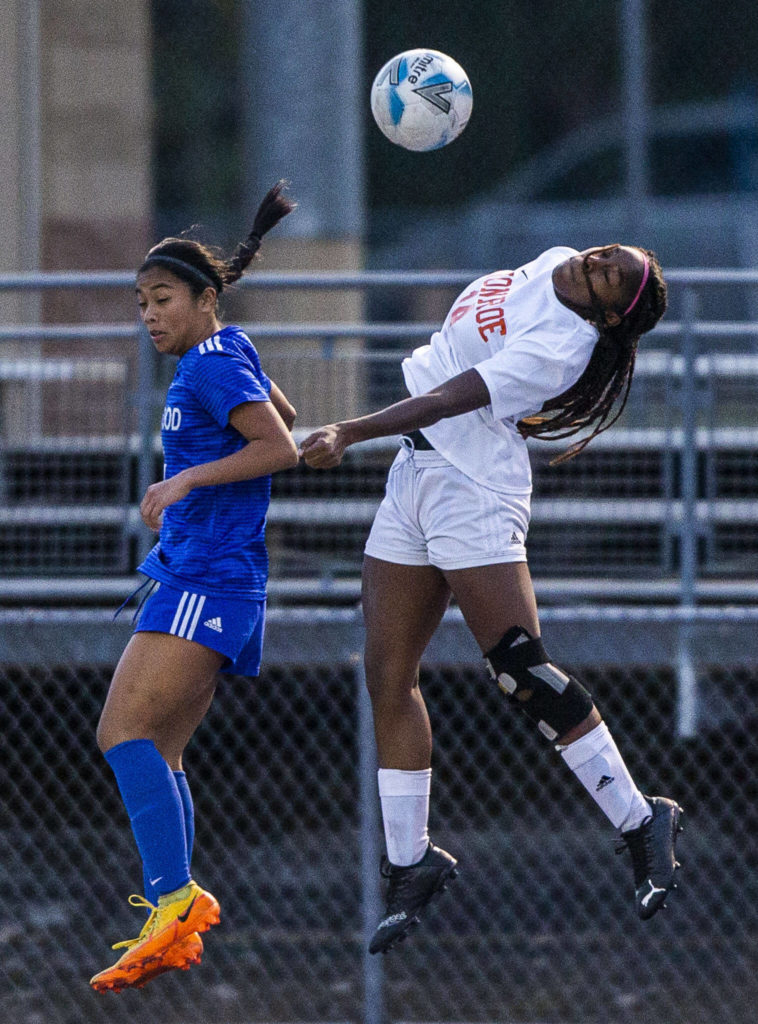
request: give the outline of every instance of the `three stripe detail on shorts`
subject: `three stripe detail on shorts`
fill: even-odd
[[[192,640],[207,596],[184,591],[180,600],[169,633],[183,638]]]

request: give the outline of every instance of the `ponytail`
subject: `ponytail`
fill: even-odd
[[[268,192],[260,204],[251,230],[244,242],[239,243],[233,256],[226,262],[227,272],[224,283],[231,284],[240,278],[260,248],[263,236],[284,217],[294,210],[297,204],[282,194],[287,183],[281,179]]]
[[[251,230],[246,239],[238,245],[233,255],[227,258],[220,252],[198,241],[184,237],[172,237],[164,239],[150,250],[138,273],[142,273],[154,265],[162,265],[188,284],[195,295],[200,295],[207,287],[213,287],[219,296],[225,287],[239,280],[260,249],[263,236],[296,207],[297,203],[282,194],[287,182],[281,179],[268,192],[260,204]]]

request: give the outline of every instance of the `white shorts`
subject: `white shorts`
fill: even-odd
[[[530,516],[530,496],[499,493],[481,486],[462,473],[437,452],[402,447],[389,470],[385,496],[376,514],[365,548],[366,554],[381,560],[408,565],[433,565],[444,570],[450,570],[499,563],[527,561],[525,544]]]

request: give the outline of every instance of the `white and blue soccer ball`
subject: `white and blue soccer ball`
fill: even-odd
[[[371,110],[378,127],[390,141],[408,150],[427,151],[441,148],[456,139],[465,128],[471,114],[473,101],[471,85],[466,73],[458,63],[446,54],[430,49],[412,49],[399,54],[386,63],[376,76],[371,89]]]

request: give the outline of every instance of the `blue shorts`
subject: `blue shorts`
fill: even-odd
[[[174,587],[156,581],[144,603],[133,631],[155,631],[180,637],[221,653],[229,660],[219,671],[248,676],[258,676],[260,669],[264,633],[266,600],[225,599]]]

